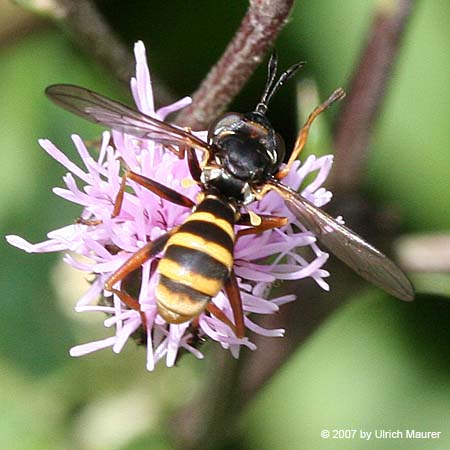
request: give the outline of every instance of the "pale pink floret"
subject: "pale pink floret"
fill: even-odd
[[[121,159],[133,170],[173,188],[194,200],[200,188],[194,186],[185,188],[181,181],[191,178],[186,163],[154,142],[129,136],[113,130],[114,147],[110,145],[110,133],[104,131],[98,157],[93,158],[80,137],[73,134],[72,139],[84,165],[83,169],[70,161],[51,141],[44,139],[38,141],[44,150],[69,171],[64,177],[65,188],[54,188],[55,194],[83,207],[82,219],[103,221],[100,225],[73,224],[48,233],[48,240],[37,244],[32,244],[17,236],[6,236],[9,243],[27,252],[68,251],[63,260],[78,270],[95,274],[96,278],[89,289],[79,300],[75,308],[77,312],[99,312],[107,316],[104,322],[105,327],[114,329],[113,335],[103,340],[76,346],[69,351],[72,356],[80,356],[108,347],[117,353],[121,351],[131,335],[142,326],[140,313],[124,306],[116,296],[112,297],[111,306],[95,305],[101,295],[111,297],[111,293],[102,290],[106,279],[126,261],[134,251],[182,222],[191,213],[188,209],[163,200],[136,183],[129,182],[133,193],[126,193],[119,217],[110,218],[121,180]],[[322,268],[329,256],[316,246],[314,235],[297,222],[276,193],[271,192],[261,201],[250,206],[255,213],[272,214],[289,217],[293,222],[288,226],[258,235],[243,236],[236,244],[234,269],[241,288],[246,328],[258,334],[271,337],[283,337],[283,329],[268,330],[257,325],[247,314],[273,314],[282,304],[295,300],[294,294],[267,300],[271,284],[278,279],[285,280],[311,277],[324,289],[329,290],[325,279],[330,274]],[[201,359],[204,355],[189,343],[192,336],[187,331],[189,324],[169,325],[158,315],[154,295],[156,279],[150,272],[150,261],[143,265],[139,302],[147,317],[147,369],[152,371],[158,361],[165,358],[167,366],[173,366],[181,348]],[[300,189],[306,176],[315,171],[315,179],[301,191],[302,195],[318,207],[330,201],[331,193],[321,187],[332,166],[332,156],[317,157],[310,156],[301,164],[296,161],[284,182],[296,190]],[[139,110],[160,120],[191,103],[187,96],[173,104],[155,111],[150,77],[143,42],[135,44],[136,77],[131,80],[132,95]],[[230,328],[213,316],[201,314],[199,321],[200,333],[220,343],[236,357],[243,345],[253,350],[257,347],[248,338],[238,339]],[[229,318],[233,317],[228,298],[222,292],[212,300]],[[296,248],[309,245],[316,257],[311,261],[307,261],[296,253]],[[113,254],[108,250],[112,244],[123,250]],[[201,139],[206,139],[206,133],[197,133]],[[271,257],[271,263],[263,262],[267,257]],[[80,261],[76,255],[87,257]]]

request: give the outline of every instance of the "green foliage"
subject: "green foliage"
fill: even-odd
[[[171,449],[163,436],[171,435],[164,420],[181,404],[189,399],[207,377],[206,363],[184,357],[179,368],[168,370],[162,366],[152,375],[144,371],[144,352],[130,346],[119,357],[108,351],[75,360],[66,354],[70,345],[105,336],[94,336],[98,327],[91,322],[84,323],[70,312],[78,294],[75,281],[55,275],[61,255],[27,255],[0,241],[2,262],[0,330],[1,380],[0,448],[19,450],[54,450],[64,448],[98,450]],[[449,447],[448,436],[436,441],[341,441],[320,439],[320,430],[337,428],[446,430],[448,426],[448,336],[444,332],[449,317],[448,302],[436,296],[420,296],[413,305],[404,305],[371,293],[358,297],[331,317],[281,371],[249,409],[240,425],[246,448],[278,450],[320,448],[441,450]],[[0,101],[1,234],[18,234],[34,242],[44,240],[46,232],[72,222],[80,211],[51,193],[52,186],[61,186],[64,170],[41,150],[36,139],[47,136],[63,148],[69,157],[77,159],[69,135],[76,132],[87,138],[97,137],[99,129],[51,105],[42,94],[47,85],[57,82],[77,83],[119,98],[127,94],[113,79],[55,29],[46,28],[0,47]],[[417,3],[374,136],[365,187],[368,194],[379,203],[390,205],[404,216],[406,230],[448,230],[450,147],[448,69],[450,62],[450,19],[447,0]],[[245,2],[197,1],[194,8],[183,0],[156,2],[140,1],[130,3],[118,1],[100,2],[119,32],[129,44],[141,38],[147,45],[151,68],[181,97],[192,91],[221,53],[246,8]],[[373,2],[320,0],[313,2],[299,2],[276,47],[284,66],[300,59],[309,62],[299,77],[313,80],[322,99],[338,86],[346,86],[370,25]],[[295,138],[295,86],[291,84],[274,100],[271,119],[291,143]],[[249,108],[260,94],[265,71],[260,68],[232,107],[238,110]],[[325,114],[315,146],[329,141],[330,120],[338,108]],[[74,287],[70,297],[61,298],[60,285]]]
[[[298,442],[305,448],[326,449],[404,449],[407,441],[407,448],[414,450],[448,448],[448,440],[445,436],[439,440],[407,440],[373,439],[363,443],[359,437],[352,439],[323,439],[320,435],[321,430],[350,429],[370,431],[379,430],[446,430],[448,421],[448,397],[443,393],[450,388],[448,377],[450,356],[448,348],[450,311],[444,299],[419,296],[411,307],[381,296],[365,295],[354,299],[334,315],[292,359],[248,410],[244,424],[250,449],[284,449],[297,448]]]

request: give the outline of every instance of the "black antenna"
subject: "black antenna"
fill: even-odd
[[[274,50],[271,55],[269,60],[267,70],[268,68],[267,82],[262,95],[261,99],[256,108],[258,112],[261,107],[265,108],[264,112],[260,111],[264,114],[267,109],[267,104],[268,100],[267,99],[269,95],[271,90],[277,74],[278,62],[278,56]]]
[[[273,96],[287,80],[289,80],[306,62],[298,62],[282,73],[278,80],[274,86],[274,81],[276,77],[278,64],[278,59],[277,55],[274,51],[269,59],[268,66],[268,79],[264,90],[261,99],[257,105],[255,109],[256,112],[263,114],[267,113],[268,105]]]

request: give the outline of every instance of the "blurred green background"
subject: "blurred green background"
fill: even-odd
[[[437,450],[450,448],[449,318],[448,297],[421,293],[413,304],[401,304],[368,287],[330,317],[293,356],[242,415],[236,448],[267,450],[316,449]],[[61,254],[27,255],[1,241],[0,388],[0,450],[94,450],[171,449],[166,418],[195,395],[208,377],[208,362],[185,357],[176,369],[166,369],[162,363],[154,373],[145,372],[145,352],[131,344],[118,356],[107,350],[76,360],[68,356],[70,346],[105,336],[101,318],[88,320],[71,309],[85,287],[82,276],[61,264]],[[64,170],[38,147],[37,138],[48,137],[75,158],[69,137],[74,131],[89,139],[99,134],[97,129],[51,105],[42,94],[45,86],[57,82],[77,83],[126,100],[126,90],[68,39],[60,29],[3,0],[0,4],[0,168],[1,234],[18,234],[35,243],[45,239],[46,232],[72,222],[80,210],[51,194],[52,187],[62,185]],[[450,61],[450,18],[448,0],[417,1],[374,135],[373,146],[364,189],[376,203],[391,206],[402,215],[404,232],[449,232],[450,202],[450,91],[448,86]],[[125,2],[106,0],[98,3],[130,48],[137,39],[145,41],[151,67],[179,97],[192,92],[228,42],[246,10],[246,2],[174,0],[170,2],[141,1]],[[299,1],[276,46],[283,67],[301,59],[309,62],[298,78],[315,79],[322,99],[337,86],[346,86],[370,25],[376,1]],[[321,439],[321,429],[405,430],[442,431],[441,439],[393,440]],[[292,143],[297,125],[294,85],[274,99],[271,120]],[[266,71],[260,68],[233,106],[237,111],[252,107],[261,90]],[[449,294],[449,278],[412,278],[422,290]]]

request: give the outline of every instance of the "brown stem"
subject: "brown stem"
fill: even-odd
[[[358,189],[364,176],[371,132],[385,97],[385,91],[393,70],[393,66],[399,51],[401,40],[404,35],[405,27],[416,0],[394,0],[389,2],[382,2],[376,12],[371,31],[348,90],[348,94],[335,127],[334,139],[335,153],[335,160],[332,172],[329,179],[329,186],[336,191],[354,191]]]
[[[24,37],[45,26],[45,21],[26,11],[10,2],[0,2],[1,15],[0,18],[0,49],[13,45],[17,42],[21,41]]]
[[[216,349],[212,349],[215,354],[209,354],[205,370],[207,374],[202,392],[193,399],[185,408],[181,409],[171,421],[171,433],[177,448],[184,450],[212,450],[225,447],[224,443],[230,442],[234,437],[236,413],[240,410],[240,404],[241,400],[238,381],[240,374],[239,366],[240,362],[232,358],[228,351]]]
[[[256,68],[286,22],[292,7],[294,0],[250,0],[250,6],[238,30],[220,59],[207,76],[193,96],[193,102],[191,106],[183,110],[177,117],[177,123],[196,129],[205,128],[216,116],[222,112],[241,89]]]
[[[196,129],[203,128],[226,107],[243,86],[275,39],[281,29],[286,22],[294,0],[250,0],[250,6],[238,30],[219,61],[213,68],[193,96],[193,104],[184,110],[177,116],[177,123]],[[209,377],[210,381],[200,395],[183,410],[179,412],[174,420],[175,425],[173,435],[180,448],[187,450],[200,448],[205,449],[218,448],[217,444],[226,442],[233,433],[233,425],[236,414],[242,407],[238,381],[241,376],[240,364],[233,361],[231,355],[220,353]]]

